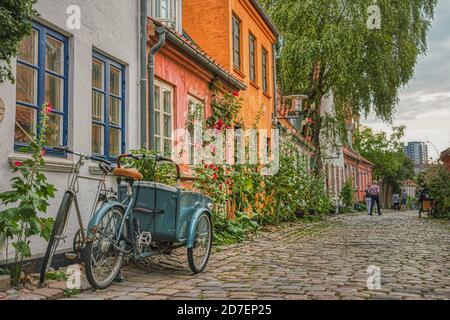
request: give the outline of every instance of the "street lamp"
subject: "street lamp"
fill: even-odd
[[[291,106],[289,109],[289,115],[284,117],[277,117],[277,119],[294,120],[299,120],[299,124],[303,121],[303,117],[307,114],[303,110],[303,101],[309,97],[306,95],[291,95],[289,96],[283,97],[283,100],[291,101]]]

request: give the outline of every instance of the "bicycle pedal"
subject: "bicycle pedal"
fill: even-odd
[[[139,237],[138,241],[140,245],[145,247],[149,246],[152,242],[152,234],[149,232],[142,232]]]

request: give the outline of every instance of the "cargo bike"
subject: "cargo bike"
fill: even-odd
[[[86,246],[84,254],[85,260],[86,275],[91,286],[97,289],[104,289],[112,283],[120,271],[125,258],[130,257],[135,260],[139,260],[163,253],[169,253],[173,250],[180,247],[186,247],[189,266],[193,273],[202,273],[207,265],[211,251],[212,243],[212,224],[211,211],[213,207],[211,199],[199,193],[181,189],[180,183],[180,167],[170,159],[158,155],[154,156],[125,154],[118,157],[117,162],[117,167],[112,170],[112,174],[118,178],[118,199],[106,201],[93,216],[87,227]],[[177,177],[177,187],[149,181],[143,181],[143,175],[136,169],[122,167],[122,161],[127,158],[137,160],[153,159],[154,163],[167,162],[172,164],[176,167]]]
[[[160,156],[124,154],[118,157],[116,167],[104,159],[75,152],[67,148],[61,148],[61,151],[71,154],[79,158],[69,178],[68,187],[60,206],[44,260],[41,272],[40,283],[45,282],[45,276],[51,265],[58,246],[67,237],[65,231],[68,223],[71,206],[75,207],[80,228],[74,240],[74,253],[81,253],[85,263],[86,275],[91,286],[97,289],[107,288],[117,277],[125,260],[130,258],[136,261],[160,254],[169,254],[176,248],[183,247],[187,248],[187,256],[190,269],[195,273],[202,273],[207,266],[212,246],[212,223],[211,212],[213,204],[210,198],[199,193],[182,189],[180,183],[181,178],[179,166],[170,159]],[[177,187],[150,181],[143,181],[143,176],[137,169],[124,167],[122,161],[126,159],[152,165],[154,173],[158,163],[169,163],[176,168]],[[77,198],[79,178],[98,181],[98,189],[87,228],[83,226],[80,208]],[[80,170],[87,160],[97,163],[102,174],[99,179],[81,176]],[[106,189],[105,180],[108,175],[117,177],[118,193]]]
[[[429,216],[435,216],[436,214],[436,204],[435,200],[431,197],[428,190],[427,189],[423,189],[420,194],[419,199],[419,218],[420,218],[425,214]]]

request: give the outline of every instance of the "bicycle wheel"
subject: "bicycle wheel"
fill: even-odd
[[[90,285],[96,289],[105,289],[113,282],[119,272],[123,262],[124,257],[124,253],[118,249],[121,237],[118,236],[119,229],[123,219],[124,212],[122,207],[117,206],[110,209],[108,213],[103,216],[101,221],[97,226],[94,240],[87,243],[85,251],[85,261],[86,275]]]
[[[72,197],[70,193],[66,193],[64,196],[59,209],[48,244],[46,252],[41,269],[40,276],[40,282],[41,284],[45,282],[45,276],[49,269],[50,269],[53,258],[62,236],[67,220],[72,200]]]
[[[211,219],[209,215],[204,212],[199,218],[196,228],[195,233],[194,247],[187,250],[188,260],[189,265],[192,271],[196,274],[203,272],[208,262],[212,246],[212,226]]]

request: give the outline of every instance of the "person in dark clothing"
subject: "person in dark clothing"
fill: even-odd
[[[380,189],[379,185],[376,183],[374,183],[374,184],[370,186],[368,191],[371,196],[371,202],[370,211],[370,215],[373,215],[373,208],[375,204],[376,203],[378,211],[378,215],[381,216],[382,214],[381,212],[380,199],[379,195],[381,190]]]

